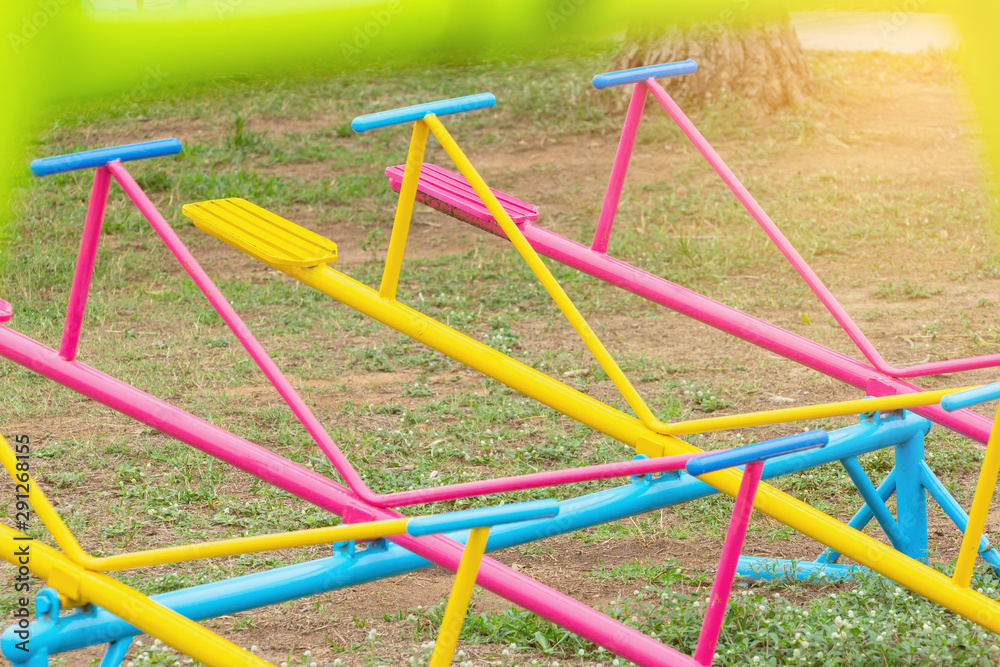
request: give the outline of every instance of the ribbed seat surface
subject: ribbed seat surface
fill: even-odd
[[[229,198],[188,204],[183,207],[183,213],[192,220],[197,228],[269,265],[306,268],[333,262],[337,260],[337,245],[326,238],[243,199]]]
[[[462,220],[476,224],[496,222],[493,215],[487,209],[466,178],[459,174],[429,163],[423,163],[418,182],[418,200]],[[498,201],[515,223],[519,224],[536,220],[539,216],[537,207],[491,188]],[[401,186],[405,165],[389,166],[385,172],[393,189],[398,192]]]

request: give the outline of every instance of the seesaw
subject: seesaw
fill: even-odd
[[[626,474],[639,476],[629,486],[562,503],[559,518],[496,530],[487,548],[495,548],[617,518],[712,492],[708,486],[686,475],[652,478],[651,473],[676,470],[667,453],[690,457],[696,450],[669,433],[737,425],[723,420],[695,425],[645,423],[530,369],[333,271],[325,264],[335,258],[335,245],[299,226],[240,202],[211,202],[189,208],[215,217],[217,236],[305,282],[343,279],[344,294],[369,307],[371,295],[386,310],[371,310],[421,334],[417,339],[444,345],[451,356],[476,357],[509,386],[543,389],[539,398],[621,440],[658,458],[615,464],[615,469],[558,471],[507,489],[561,483],[557,475],[570,474],[570,481]],[[351,491],[75,361],[76,343],[111,174],[118,180],[271,380],[343,475],[349,464],[238,317],[119,162],[132,147],[110,154],[69,156],[61,168],[96,168],[95,184],[60,353],[0,326],[1,354],[294,493],[343,516],[350,523],[397,516],[378,505],[401,506],[446,497],[461,497],[483,487],[429,489],[416,492],[420,497],[369,496],[379,504],[362,502],[363,489],[346,475]],[[984,611],[993,618],[996,603],[873,540],[765,485],[757,504],[774,517],[787,517],[825,536],[824,543],[967,616]],[[866,412],[863,423],[818,452],[788,455],[770,462],[773,475],[823,462],[813,455],[832,448],[826,460],[840,460],[881,447],[920,443],[929,423],[914,415],[890,411],[937,402],[946,392],[930,392],[856,402],[743,416],[744,425],[856,412]],[[536,583],[485,559],[478,583],[640,664],[661,664],[676,656],[660,644]],[[455,569],[461,547],[446,538],[413,539],[403,535],[392,538],[399,545],[357,553],[348,545],[317,578],[326,580],[311,593],[392,574],[425,564],[420,555]],[[250,607],[286,599],[293,592],[273,584],[252,600],[233,600],[233,594],[258,574],[210,586],[221,605]],[[398,212],[390,256],[382,288],[394,298],[408,217]],[[511,239],[517,231],[466,159],[463,174],[472,184],[481,183],[477,193]],[[704,475],[705,481],[736,496],[745,475],[721,471]],[[90,627],[105,642],[117,632],[127,637],[135,633],[105,612],[100,622]],[[82,641],[77,630],[85,620],[74,614],[58,619],[58,640]],[[417,110],[415,133],[423,123],[447,136],[432,110]],[[565,297],[559,305],[572,321],[575,308]],[[577,311],[574,326],[585,335],[589,329]],[[562,291],[553,279],[545,285],[557,297]],[[454,159],[458,146],[441,141]],[[909,475],[899,476],[900,488],[912,481]],[[599,360],[615,371],[609,354]],[[547,594],[561,605],[545,605]],[[629,387],[619,369],[616,381]],[[229,597],[217,596],[223,588],[231,592]],[[599,340],[587,344],[600,352]],[[279,577],[292,572],[282,567]]]
[[[592,84],[599,89],[634,84],[623,128],[593,239],[588,247],[534,223],[540,215],[536,206],[497,191],[493,193],[536,253],[572,267],[608,283],[683,314],[865,391],[869,397],[921,391],[905,379],[1000,366],[1000,353],[899,367],[889,364],[714,149],[656,79],[691,74],[698,69],[693,59],[596,75]],[[810,288],[866,359],[865,363],[778,326],[745,313],[608,255],[609,241],[643,111],[650,95],[660,104]],[[502,238],[509,238],[463,172],[458,174],[429,163],[422,168],[415,192],[416,200]],[[968,410],[949,414],[936,405],[914,406],[916,413],[985,444],[991,427],[991,420]],[[405,165],[395,165],[385,171],[392,189],[400,191]],[[365,131],[377,126],[361,120],[354,129]]]

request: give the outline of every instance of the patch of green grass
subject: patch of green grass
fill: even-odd
[[[897,301],[905,299],[916,299],[927,298],[944,292],[944,287],[932,287],[924,283],[912,283],[907,279],[902,281],[895,281],[889,280],[878,283],[873,291],[874,295],[883,298],[893,301]]]

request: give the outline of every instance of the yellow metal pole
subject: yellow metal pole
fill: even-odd
[[[207,558],[229,556],[255,552],[323,544],[339,541],[375,539],[405,533],[408,519],[404,518],[248,537],[163,548],[143,552],[95,558],[84,551],[29,473],[16,470],[16,459],[6,440],[0,434],[0,462],[13,479],[23,474],[28,490],[28,501],[69,560],[90,571],[106,572]]]
[[[554,277],[500,204],[493,193],[457,144],[437,118],[431,114],[425,121],[436,138],[481,199],[509,239],[602,368],[608,375],[627,403],[647,426],[656,430],[652,425],[660,424],[618,365]]]
[[[940,403],[941,398],[962,389],[946,389],[933,391],[918,392],[889,396],[779,409],[670,423],[663,431],[668,434],[675,435],[702,433],[754,426],[849,415],[878,411],[888,411]]]
[[[988,441],[983,463],[969,514],[969,518],[963,538],[952,581],[960,587],[969,587],[981,537],[985,529],[987,517],[1000,470],[1000,406],[999,404]]]
[[[472,529],[457,570],[452,589],[428,667],[448,667],[452,659],[471,598],[482,557],[485,552],[489,531],[487,526]]]
[[[64,555],[5,526],[0,526],[0,557],[16,566],[26,565],[31,572],[68,599],[93,602],[130,624],[194,659],[212,667],[268,667],[268,663],[211,632],[197,623],[153,601],[129,587],[105,575],[88,571],[71,561]]]
[[[655,433],[636,419],[502,354],[401,303],[384,301],[370,288],[326,266],[311,268],[275,267],[353,308],[575,419],[652,457],[700,451],[689,444],[675,437]],[[1000,604],[970,589],[958,587],[947,577],[766,484],[760,484],[754,506],[769,516],[918,593],[1000,634]],[[700,478],[708,484],[733,497],[739,492],[740,472],[720,471]],[[904,395],[863,400],[863,411],[886,409],[895,400],[907,400]]]
[[[415,122],[409,147],[402,181],[379,294],[383,299],[395,300],[403,256],[413,211],[419,178],[428,136],[428,124],[421,120]]]

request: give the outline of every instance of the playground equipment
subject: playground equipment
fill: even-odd
[[[1000,605],[973,590],[963,578],[949,579],[919,561],[926,558],[925,489],[937,478],[922,463],[923,437],[931,423],[905,408],[923,409],[939,417],[932,408],[955,389],[663,424],[651,412],[534,250],[532,241],[522,232],[531,226],[529,204],[517,224],[453,140],[437,116],[492,106],[492,94],[449,100],[356,118],[354,128],[363,131],[403,122],[414,122],[407,163],[399,178],[400,195],[382,283],[378,291],[367,288],[327,265],[337,259],[330,240],[239,198],[186,205],[185,212],[199,228],[289,275],[635,449],[639,460],[387,494],[373,492],[125,168],[123,161],[167,155],[181,150],[175,139],[36,161],[32,170],[39,175],[83,168],[95,168],[95,178],[60,348],[56,351],[0,325],[1,355],[342,517],[347,524],[398,521],[404,517],[387,508],[522,489],[631,475],[627,486],[558,502],[558,516],[495,526],[484,548],[492,550],[590,526],[720,491],[738,498],[716,582],[719,604],[714,597],[694,659],[484,556],[478,571],[478,584],[640,665],[708,664],[754,493],[758,509],[833,549],[812,571],[837,573],[834,550],[999,633]],[[347,487],[333,481],[100,372],[75,359],[97,245],[112,176],[135,203],[344,479]],[[445,202],[467,217],[493,223],[511,241],[627,401],[637,418],[577,391],[402,304],[396,296],[409,222],[416,197]],[[411,532],[387,533],[388,541],[356,552],[353,540],[334,544],[334,557],[156,596],[153,600],[176,614],[197,620],[383,578],[433,563],[462,571],[463,554],[476,554],[486,534],[417,535]],[[41,619],[33,627],[33,653],[19,664],[47,664],[48,655],[90,644],[110,642],[106,665],[118,664],[133,635],[144,630],[133,614],[123,616],[113,600],[103,609],[92,607],[66,615],[52,614],[52,594],[41,600]],[[757,450],[738,449],[729,463],[706,464],[710,458],[676,436],[771,423],[862,413],[861,424],[829,434],[829,444],[821,449],[793,452],[792,439],[768,443],[764,458],[739,458]],[[758,481],[826,462],[843,461],[867,503],[848,526]],[[56,565],[38,574],[78,603],[82,596],[104,608],[108,597],[91,581],[107,582],[81,565],[91,564],[82,552],[71,554],[72,542],[59,542],[66,555],[52,552]],[[460,170],[436,195],[421,187],[424,144],[432,133]],[[897,472],[875,490],[854,457],[890,445],[897,450]],[[896,489],[895,550],[855,530],[874,516],[891,536],[893,519],[883,501]],[[978,493],[972,521],[945,492],[937,501],[954,503],[956,523],[982,548]],[[11,560],[16,535],[2,534],[2,556]],[[456,579],[455,601],[470,587],[467,569]],[[299,544],[303,534],[252,539]],[[447,201],[458,185],[466,184],[465,200]],[[941,414],[976,424],[971,412]],[[3,302],[0,312],[6,322],[13,310]],[[443,624],[454,629],[455,611]],[[472,194],[482,208],[470,211]],[[748,463],[745,472],[727,466]],[[987,547],[983,555],[1000,563]],[[82,570],[67,581],[64,572]],[[223,550],[236,547],[222,544],[210,548]]]
[[[698,70],[695,61],[689,60],[598,75],[592,81],[597,89],[634,84],[610,178],[592,242],[589,247],[532,223],[539,216],[536,207],[514,199],[518,206],[508,211],[519,231],[537,253],[664,306],[861,389],[869,396],[882,396],[920,391],[919,387],[902,379],[1000,366],[1000,354],[896,367],[886,362],[841,305],[689,119],[655,78],[690,74]],[[867,364],[797,334],[723,304],[608,255],[609,240],[647,96],[652,95],[730,189],[867,359]],[[430,164],[417,183],[417,200],[501,237],[510,238],[498,226],[494,215],[484,215],[463,169],[461,176]],[[991,424],[989,419],[972,412],[949,413],[937,405],[912,406],[914,411],[940,424],[985,444]],[[402,169],[402,164],[385,170],[392,188],[400,191]],[[366,122],[355,126],[360,132],[369,128]]]

